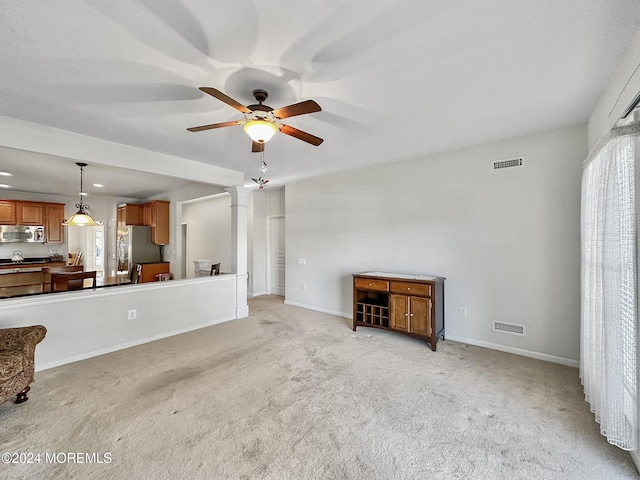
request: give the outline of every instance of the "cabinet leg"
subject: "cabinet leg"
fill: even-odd
[[[30,390],[30,386],[26,386],[22,391],[17,394],[17,399],[16,397],[15,403],[18,404],[22,403],[28,400],[27,394]]]

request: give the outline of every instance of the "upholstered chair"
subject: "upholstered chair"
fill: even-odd
[[[34,379],[34,358],[36,345],[45,338],[47,330],[43,325],[14,328],[0,329],[0,404],[16,395],[15,403],[21,403],[28,400],[27,394]]]

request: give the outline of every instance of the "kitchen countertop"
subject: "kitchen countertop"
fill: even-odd
[[[42,267],[30,266],[26,267],[6,268],[0,269],[0,275],[16,273],[25,273],[40,272],[42,271]]]

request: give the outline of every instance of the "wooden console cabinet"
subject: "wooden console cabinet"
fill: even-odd
[[[428,342],[434,352],[439,337],[444,338],[444,277],[376,272],[353,274],[353,331],[358,326],[364,326],[391,330],[412,336]]]

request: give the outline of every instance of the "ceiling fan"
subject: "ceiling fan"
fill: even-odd
[[[231,121],[188,128],[188,131],[194,132],[230,126],[243,125],[243,129],[252,139],[252,152],[264,152],[264,144],[278,131],[316,146],[322,143],[323,139],[280,122],[281,119],[321,111],[321,107],[314,100],[309,100],[276,109],[263,104],[269,95],[265,90],[257,89],[252,92],[254,97],[258,103],[253,105],[245,106],[216,89],[211,87],[200,87],[200,90],[206,93],[236,109],[244,114],[244,120]]]

